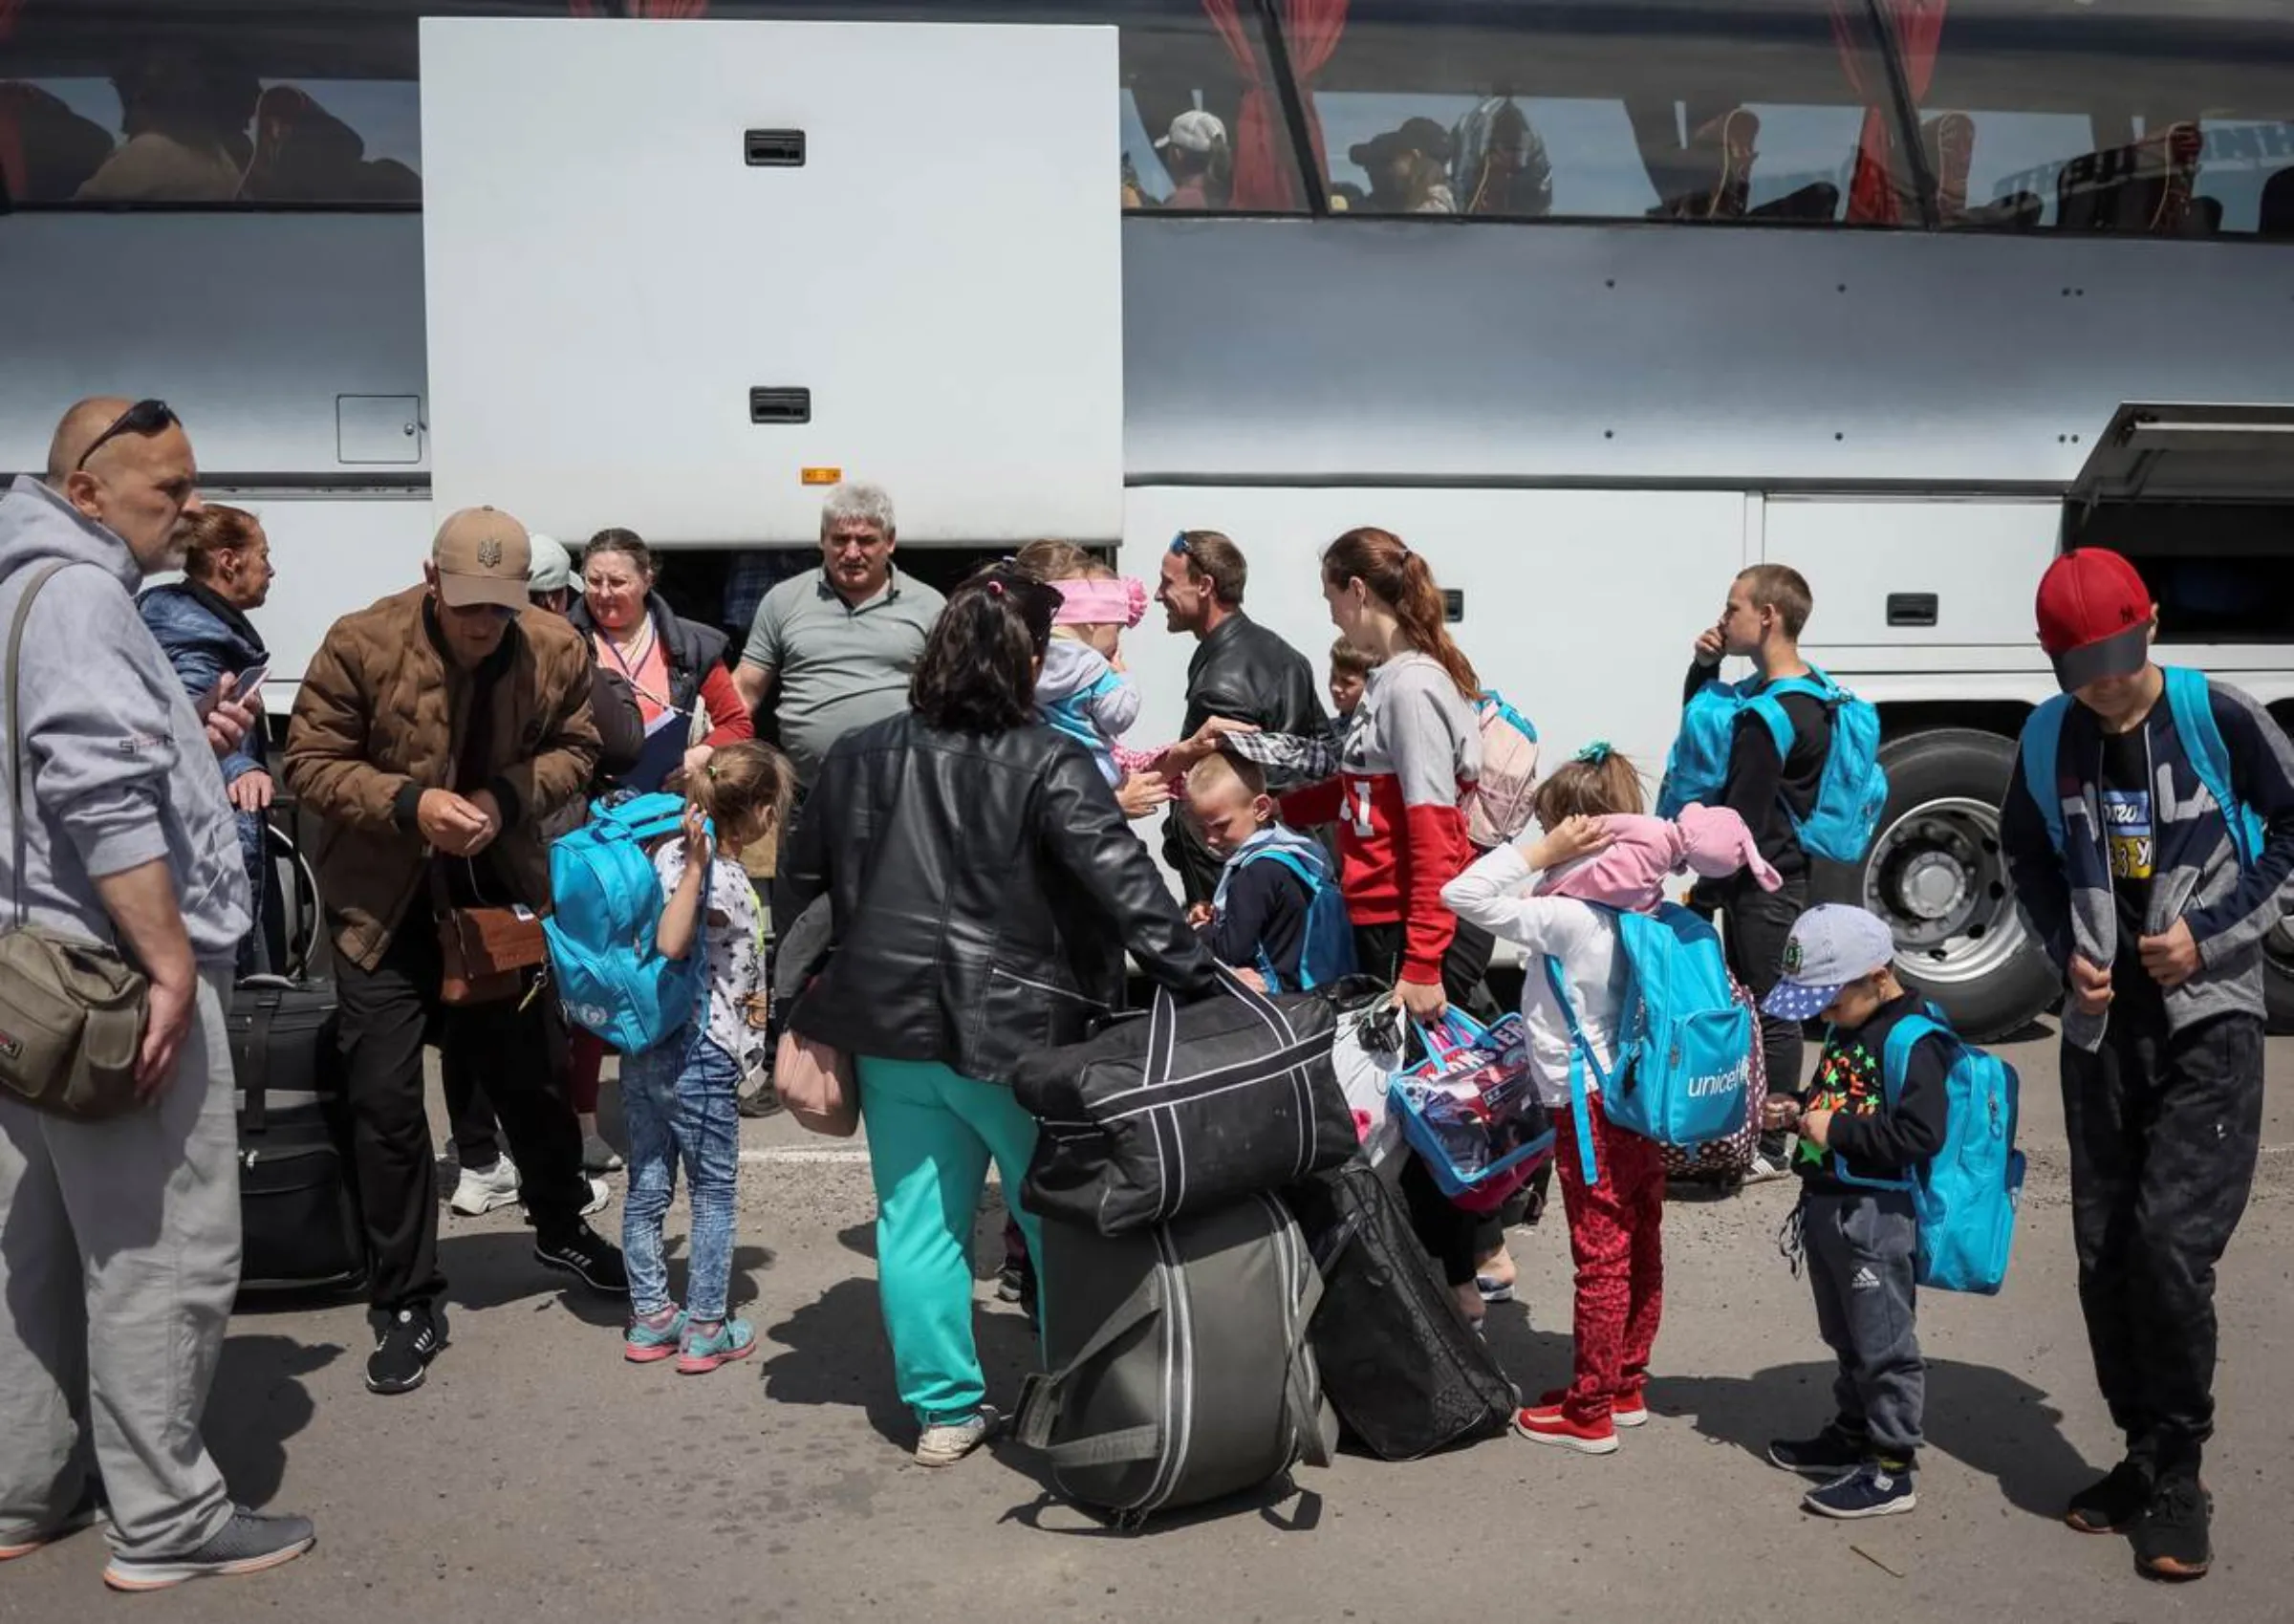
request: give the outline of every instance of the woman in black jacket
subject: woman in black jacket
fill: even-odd
[[[1038,1130],[1007,1087],[1020,1056],[1085,1038],[1092,1019],[1120,1006],[1127,948],[1149,977],[1188,998],[1213,989],[1216,971],[1087,751],[1037,721],[1032,695],[1059,595],[1012,565],[984,569],[951,594],[912,679],[911,712],[852,732],[832,747],[781,856],[774,915],[793,920],[820,896],[830,899],[833,946],[790,1016],[791,1029],[854,1056],[879,1211],[876,1232],[881,1300],[901,1396],[920,1423],[920,1463],[948,1464],[976,1448],[992,1423],[973,1339],[971,1234],[990,1158],[1034,1250],[1036,1221],[1015,1205]]]

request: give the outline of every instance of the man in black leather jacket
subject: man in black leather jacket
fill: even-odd
[[[1175,537],[1162,561],[1157,599],[1165,608],[1169,631],[1193,635],[1200,645],[1190,663],[1182,738],[1192,738],[1212,716],[1248,722],[1267,731],[1319,737],[1331,730],[1316,674],[1309,660],[1275,633],[1250,619],[1242,609],[1248,570],[1244,554],[1227,536],[1213,531],[1188,531]],[[1179,876],[1188,903],[1208,902],[1216,890],[1222,863],[1201,842],[1182,809],[1175,806],[1166,820],[1162,855]],[[1269,789],[1278,793],[1295,786],[1270,778]]]

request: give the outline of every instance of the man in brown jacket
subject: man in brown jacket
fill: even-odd
[[[580,638],[559,617],[528,603],[529,532],[509,514],[484,508],[457,511],[439,529],[424,583],[337,620],[308,666],[288,738],[284,770],[292,794],[324,823],[315,865],[334,946],[357,1175],[372,1262],[370,1299],[378,1338],[365,1377],[372,1392],[401,1393],[417,1387],[447,1335],[438,1264],[435,1166],[423,1100],[422,1046],[434,1023],[442,1047],[484,1078],[522,1176],[522,1195],[536,1231],[535,1260],[613,1295],[628,1291],[621,1257],[581,1221],[588,1196],[579,1131],[551,1050],[563,1039],[538,968],[525,970],[505,998],[444,1005],[441,919],[452,910],[547,910],[550,899],[545,822],[588,787],[600,745],[592,715],[590,661]]]

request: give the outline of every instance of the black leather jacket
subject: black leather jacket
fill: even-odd
[[[1331,728],[1312,664],[1277,634],[1237,612],[1204,637],[1190,662],[1182,739],[1192,737],[1208,719],[1221,716],[1252,723],[1265,730],[1317,737]],[[1176,805],[1166,821],[1162,855],[1180,877],[1190,902],[1210,901],[1216,887],[1222,861],[1203,845]],[[1278,793],[1299,786],[1272,777],[1268,788]]]
[[[1122,1006],[1126,947],[1149,977],[1188,998],[1215,989],[1215,962],[1185,922],[1146,849],[1131,833],[1096,766],[1079,745],[1040,725],[991,735],[942,732],[905,713],[854,731],[833,747],[780,855],[773,902],[775,918],[796,920],[818,896],[829,896],[833,920],[827,962],[790,1012],[793,1030],[855,1054],[941,1062],[964,1076],[1006,1084],[1020,1056],[1086,1038],[1093,1019]]]

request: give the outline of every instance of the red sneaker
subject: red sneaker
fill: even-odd
[[[1617,1451],[1618,1443],[1613,1423],[1607,1416],[1588,1425],[1570,1420],[1559,1404],[1521,1409],[1513,1419],[1512,1430],[1519,1436],[1532,1441],[1557,1445],[1590,1455],[1604,1455]]]
[[[1645,1425],[1650,1418],[1644,1396],[1637,1392],[1629,1396],[1620,1396],[1612,1399],[1612,1418],[1614,1426],[1628,1428]],[[1541,1409],[1557,1408],[1566,1400],[1569,1390],[1565,1388],[1548,1391],[1541,1396],[1537,1407]]]

